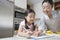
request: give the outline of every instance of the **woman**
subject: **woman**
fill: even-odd
[[[58,25],[57,24],[55,21],[57,20],[55,19],[57,18],[53,17],[52,12],[53,4],[53,0],[44,0],[42,3],[43,12],[44,14],[42,18],[41,17],[43,27],[42,25],[43,30],[42,28],[42,30],[45,32],[47,29],[53,31],[54,32],[58,31],[57,28]],[[55,26],[55,24],[56,24],[56,25]]]

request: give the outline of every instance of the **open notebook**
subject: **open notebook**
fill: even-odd
[[[42,35],[38,37],[35,36],[31,36],[32,39],[38,39],[49,38],[54,37],[54,35]]]

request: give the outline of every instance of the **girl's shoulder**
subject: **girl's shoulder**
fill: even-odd
[[[24,20],[20,22],[20,25],[25,25],[25,20]]]

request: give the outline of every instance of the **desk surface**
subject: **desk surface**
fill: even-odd
[[[19,37],[15,35],[14,37],[6,38],[0,39],[1,40],[60,40],[60,35],[55,35],[51,37],[42,38],[38,39],[37,37],[37,39],[33,38],[34,39],[28,39],[24,37]]]

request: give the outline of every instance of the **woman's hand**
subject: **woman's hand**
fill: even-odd
[[[34,31],[33,35],[36,36],[40,36],[42,32],[38,31]]]
[[[33,36],[39,36],[39,32],[35,31],[34,32]]]

